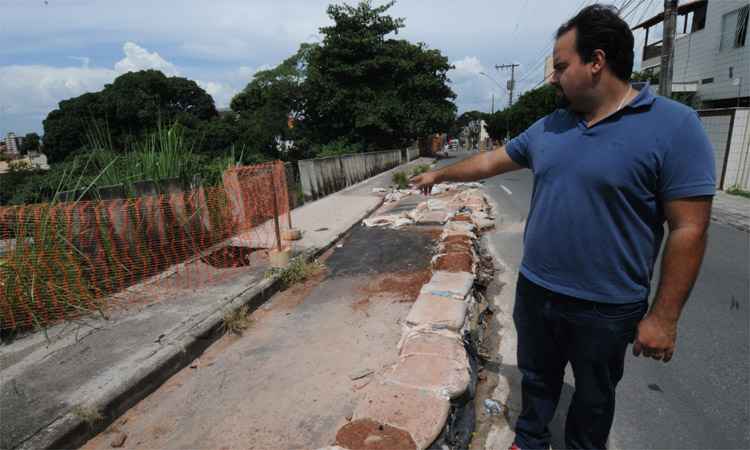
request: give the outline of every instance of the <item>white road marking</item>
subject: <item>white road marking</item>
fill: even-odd
[[[501,187],[508,195],[512,195],[512,191],[505,186],[503,185],[501,185]]]

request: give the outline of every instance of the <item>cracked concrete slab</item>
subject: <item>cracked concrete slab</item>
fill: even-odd
[[[468,304],[465,302],[435,295],[422,293],[417,300],[409,312],[405,320],[406,326],[416,328],[446,329],[454,331],[458,331],[463,327],[466,316]]]
[[[363,400],[359,402],[353,416],[353,421],[369,419],[382,424],[386,424],[407,431],[413,439],[417,449],[426,449],[441,432],[449,413],[450,403],[447,398],[440,397],[428,391],[381,383],[377,383],[368,389]]]

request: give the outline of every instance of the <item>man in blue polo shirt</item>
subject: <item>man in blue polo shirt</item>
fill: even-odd
[[[524,254],[518,281],[514,320],[518,334],[518,362],[522,375],[522,411],[517,421],[514,448],[548,448],[550,439],[548,425],[554,415],[563,382],[565,364],[570,363],[575,377],[575,390],[565,426],[567,448],[605,448],[614,415],[616,385],[622,377],[627,344],[633,341],[633,353],[668,362],[674,354],[678,319],[698,273],[704,253],[715,181],[713,150],[694,110],[668,99],[654,96],[648,86],[629,84],[633,62],[633,35],[612,7],[595,5],[585,8],[558,29],[554,50],[554,71],[551,81],[565,106],[535,123],[503,147],[414,178],[412,182],[429,194],[432,184],[444,181],[472,181],[527,167],[534,173],[534,185],[524,238]],[[665,220],[669,228],[657,291],[649,309],[650,282],[662,240]]]

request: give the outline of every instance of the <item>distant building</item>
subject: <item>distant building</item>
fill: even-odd
[[[553,57],[554,56],[550,55],[545,58],[544,73],[543,83],[545,84],[549,84],[554,70],[554,62]]]
[[[685,0],[678,6],[673,65],[673,92],[693,93],[704,108],[750,106],[750,43],[747,38],[749,7],[748,0]],[[660,72],[663,22],[663,12],[636,25],[633,29],[644,29],[646,33],[640,70],[655,75]]]
[[[12,157],[16,157],[20,155],[20,148],[24,139],[16,136],[13,132],[7,134],[5,141],[5,155]]]

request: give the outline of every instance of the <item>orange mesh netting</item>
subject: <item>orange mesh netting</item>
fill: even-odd
[[[175,193],[122,199],[41,204],[0,208],[0,329],[19,329],[46,326],[90,312],[103,310],[115,303],[131,301],[139,297],[149,299],[180,289],[196,289],[221,281],[232,274],[224,269],[260,264],[264,259],[251,257],[263,249],[275,248],[280,242],[279,229],[288,226],[289,202],[284,166],[280,161],[260,165],[236,167],[225,171],[222,185],[196,188]]]

